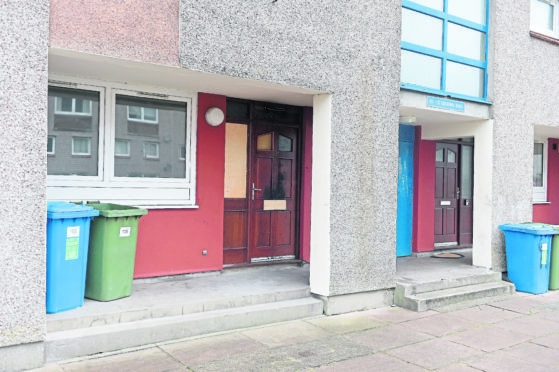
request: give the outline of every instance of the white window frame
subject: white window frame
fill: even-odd
[[[144,158],[148,159],[153,160],[159,159],[159,144],[158,142],[148,141],[143,142]],[[146,146],[148,146],[149,145],[155,145],[156,153],[155,155],[150,155],[146,150]]]
[[[536,24],[532,24],[532,19],[530,16],[530,29],[533,31],[555,38],[559,38],[559,0],[531,0],[531,12],[533,12],[533,4],[538,1],[549,4],[553,7],[553,23],[554,27],[551,31]]]
[[[540,187],[533,186],[533,203],[547,203],[547,174],[548,152],[548,148],[547,139],[534,139],[534,144],[539,143],[543,144],[543,157],[542,155],[543,163],[542,165],[543,169],[542,186]],[[533,179],[533,172],[532,177]]]
[[[56,136],[54,135],[48,135],[47,140],[47,155],[55,155],[56,149]],[[52,140],[52,151],[48,151],[48,140]]]
[[[89,112],[76,112],[76,98],[72,98],[72,111],[67,111],[59,110],[57,109],[59,100],[60,100],[60,97],[56,96],[55,95],[54,112],[57,115],[63,115],[84,116],[92,116],[92,102],[91,100],[87,100],[89,103]]]
[[[151,124],[158,124],[158,109],[155,109],[155,120],[153,120],[145,119],[144,107],[140,106],[135,106],[140,108],[141,110],[141,117],[140,119],[136,118],[131,118],[130,115],[130,105],[128,105],[127,108],[127,120]]]
[[[99,200],[103,202],[119,203],[153,209],[162,208],[199,208],[196,204],[196,146],[197,120],[196,116],[197,96],[195,91],[168,89],[158,87],[129,84],[109,83],[100,80],[80,79],[57,75],[50,75],[49,85],[54,86],[100,92],[98,158],[98,176],[52,175],[47,176],[47,199],[52,201],[85,200]],[[186,145],[185,178],[127,177],[114,177],[115,158],[114,153],[116,95],[120,95],[182,102],[186,104],[186,127],[185,134]]]
[[[72,136],[71,147],[72,147],[71,154],[74,156],[91,156],[91,137],[77,136]],[[83,139],[87,140],[87,145],[88,149],[87,152],[77,152],[75,149],[74,143],[75,139]]]
[[[119,157],[130,157],[130,140],[125,139],[115,138],[115,147],[114,156]],[[127,152],[125,153],[116,153],[116,142],[119,141],[123,142],[127,144]]]

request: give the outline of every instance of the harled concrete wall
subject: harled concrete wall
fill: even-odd
[[[46,190],[47,88],[47,55],[49,8],[49,0],[8,0],[0,3],[0,22],[2,29],[0,40],[0,110],[1,114],[0,125],[0,240],[0,370],[7,370],[32,367],[42,363],[42,347],[35,343],[44,340],[46,328],[45,303],[45,241],[46,211],[45,194]],[[5,347],[17,344],[30,344],[29,352],[22,353],[20,347]]]
[[[504,236],[497,226],[503,223],[532,221],[532,180],[534,125],[559,126],[558,112],[559,102],[559,46],[535,38],[530,35],[530,1],[521,1],[493,0],[493,15],[490,26],[492,41],[492,56],[490,72],[493,80],[492,91],[494,126],[493,224],[493,268],[506,271],[506,264],[504,248]]]
[[[329,226],[312,226],[330,234],[329,261],[327,284],[321,294],[328,296],[394,287],[396,226],[398,111],[399,99],[401,2],[396,0],[303,2],[292,0],[234,0],[223,2],[204,0],[182,0],[180,10],[180,41],[179,54],[181,66],[191,69],[332,92],[330,177],[331,189],[328,201],[331,215]],[[320,123],[315,123],[314,132],[321,131]]]

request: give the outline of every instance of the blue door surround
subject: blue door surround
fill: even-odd
[[[398,257],[411,255],[412,251],[412,229],[413,207],[413,170],[414,164],[413,159],[415,130],[415,126],[405,125],[399,125],[399,150],[398,173],[398,189],[397,212],[397,238],[396,253]]]

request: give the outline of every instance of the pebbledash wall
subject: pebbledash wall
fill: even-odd
[[[45,294],[46,160],[47,80],[49,2],[45,0],[3,1],[0,5],[0,20],[3,30],[0,36],[0,110],[1,114],[0,127],[0,237],[0,371],[23,368],[27,365],[40,365],[43,360],[43,347],[41,342],[44,338],[46,330],[45,315]]]
[[[508,222],[522,222],[539,219],[542,215],[546,215],[546,221],[559,223],[555,216],[559,213],[559,201],[553,187],[557,182],[557,170],[550,169],[548,176],[548,198],[552,198],[550,205],[532,205],[533,134],[541,131],[545,136],[559,138],[559,120],[557,114],[559,103],[559,77],[556,66],[559,66],[559,45],[538,38],[530,35],[530,1],[511,2],[504,0],[493,0],[492,20],[494,37],[491,74],[493,82],[493,154],[494,174],[492,187],[493,223],[495,227],[493,237],[493,264],[496,269],[506,270],[504,247],[504,236],[496,227],[500,224]],[[550,154],[550,165],[556,162],[555,154]]]

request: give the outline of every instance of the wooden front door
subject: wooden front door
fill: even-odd
[[[249,254],[250,262],[256,262],[286,259],[294,259],[296,254],[296,236],[298,177],[298,129],[293,127],[267,124],[253,124],[251,143],[249,188],[250,192],[249,235]]]
[[[458,178],[459,148],[459,144],[437,143],[436,148],[435,189],[435,248],[443,248],[458,245],[458,235],[457,231],[458,223],[458,203],[459,195]]]

